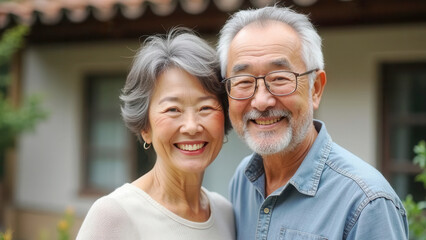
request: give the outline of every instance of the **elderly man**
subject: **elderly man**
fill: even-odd
[[[233,204],[237,223],[237,236],[239,240],[266,239],[393,239],[397,240],[408,239],[408,228],[406,213],[400,200],[389,184],[377,170],[332,141],[323,122],[313,120],[313,111],[318,108],[326,82],[321,44],[321,39],[307,17],[290,9],[275,6],[237,12],[227,21],[220,34],[218,50],[222,66],[222,74],[229,98],[229,115],[234,129],[255,153],[245,158],[238,168],[230,184],[230,197]]]

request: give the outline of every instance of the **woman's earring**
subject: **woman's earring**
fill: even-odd
[[[146,151],[147,150],[151,147],[151,144],[146,144],[148,143],[144,142],[143,147]]]
[[[227,135],[225,135],[223,143],[227,143],[228,142],[228,138]]]

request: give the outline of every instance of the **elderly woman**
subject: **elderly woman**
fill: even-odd
[[[89,211],[76,239],[176,239],[189,240],[210,239],[221,240],[234,239],[235,234],[233,213],[231,204],[223,197],[202,187],[203,173],[217,156],[222,146],[225,135],[230,126],[226,116],[227,104],[225,94],[218,80],[218,63],[214,50],[204,41],[187,30],[175,29],[166,36],[150,36],[137,54],[121,95],[123,118],[129,129],[143,139],[145,149],[153,147],[156,153],[156,162],[153,169],[132,183],[126,183],[108,195],[97,200]]]

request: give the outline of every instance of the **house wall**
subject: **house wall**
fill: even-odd
[[[90,198],[80,198],[79,193],[80,179],[82,179],[82,135],[84,130],[83,121],[84,104],[83,100],[84,92],[84,78],[86,74],[94,73],[123,72],[127,71],[131,63],[132,49],[137,49],[137,41],[133,42],[77,44],[40,46],[30,47],[25,51],[23,71],[25,94],[37,93],[43,97],[43,103],[49,114],[48,118],[38,126],[34,133],[30,133],[21,138],[19,149],[19,159],[17,179],[16,203],[18,207],[61,211],[67,205],[75,206],[77,212],[85,212],[94,200]]]
[[[320,34],[323,38],[324,52],[327,76],[327,83],[319,111],[317,111],[317,117],[325,122],[328,130],[334,141],[353,152],[374,166],[379,167],[381,126],[380,85],[380,64],[387,62],[411,61],[426,60],[426,24],[406,25],[393,26],[348,28],[320,30]]]
[[[139,43],[135,42],[73,44],[46,46],[31,46],[24,52],[23,85],[25,94],[40,93],[44,98],[44,104],[50,113],[49,118],[38,126],[35,131],[22,137],[18,149],[15,200],[16,208],[22,212],[21,216],[32,209],[37,209],[37,212],[62,212],[68,206],[73,206],[81,219],[96,198],[79,196],[79,182],[81,178],[83,90],[82,76],[87,72],[128,70],[133,52],[129,49],[136,49]],[[379,84],[379,64],[385,61],[406,61],[426,58],[426,25],[416,25],[330,29],[320,30],[324,43],[324,53],[328,80],[320,108],[315,114],[317,118],[324,121],[333,139],[373,165],[378,166],[380,123]],[[206,172],[204,184],[208,189],[227,195],[227,184],[242,157],[250,152],[234,133],[231,133],[218,158]]]

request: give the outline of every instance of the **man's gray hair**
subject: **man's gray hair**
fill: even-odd
[[[290,8],[274,6],[264,7],[265,8],[256,9],[242,10],[232,15],[227,21],[221,31],[217,47],[219,58],[221,65],[221,74],[224,79],[226,76],[226,69],[228,62],[228,54],[231,42],[238,32],[246,26],[254,22],[261,23],[266,23],[271,20],[274,21],[278,21],[286,24],[293,28],[298,34],[302,43],[302,57],[307,69],[307,70],[316,69],[324,69],[324,63],[323,54],[321,48],[321,38],[307,16],[296,12]],[[313,82],[313,78],[311,78],[311,86]]]
[[[148,129],[149,123],[149,114],[148,114],[151,97],[159,75],[168,69],[175,67],[184,70],[198,79],[206,91],[217,96],[225,114],[227,116],[227,99],[226,94],[219,80],[219,64],[215,50],[205,41],[194,34],[191,30],[184,28],[175,28],[165,35],[156,35],[148,37],[136,54],[121,95],[120,98],[122,102],[121,113],[126,126],[140,139],[140,131]],[[225,116],[225,131],[229,130],[230,126],[229,119]]]

